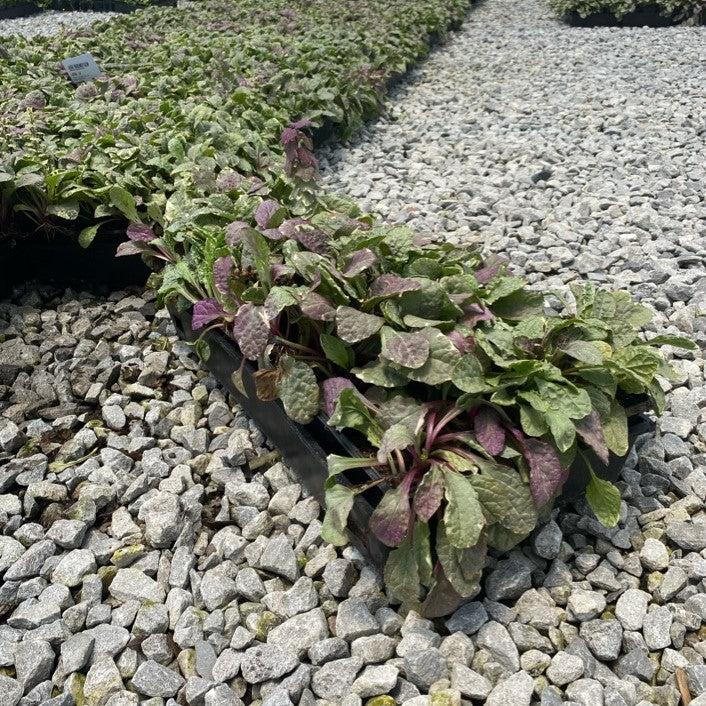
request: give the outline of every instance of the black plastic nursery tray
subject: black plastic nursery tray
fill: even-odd
[[[55,236],[33,235],[22,237],[0,239],[0,298],[7,297],[14,287],[33,280],[61,287],[86,287],[90,289],[119,289],[129,286],[144,286],[150,271],[139,256],[115,257],[117,246],[126,240],[125,229],[112,231],[99,231],[89,248],[81,247],[75,237],[59,234]]]
[[[351,439],[327,425],[324,417],[320,416],[308,425],[300,425],[290,419],[279,401],[263,402],[257,398],[253,375],[256,369],[249,361],[245,361],[243,372],[243,384],[249,396],[245,397],[234,387],[231,374],[242,366],[243,358],[235,343],[222,332],[213,330],[204,335],[210,349],[210,355],[205,365],[226,388],[236,396],[246,413],[252,417],[266,436],[277,448],[286,462],[297,475],[307,490],[324,505],[324,484],[328,475],[326,459],[328,453],[358,457],[367,455]],[[350,517],[349,524],[357,544],[381,569],[389,550],[372,535],[367,526],[372,512],[382,496],[381,488],[375,487],[357,496]],[[646,397],[637,396],[623,401],[629,414],[629,436],[631,445],[640,434],[650,431],[654,424],[641,413],[646,409]],[[589,479],[589,470],[583,460],[577,460],[572,467],[570,475],[557,504],[563,504],[575,499],[585,488]],[[623,466],[624,459],[611,454],[608,466],[604,465],[590,450],[584,450],[594,472],[605,479],[616,480]],[[180,312],[171,307],[170,312],[179,336],[188,341],[198,338],[191,326],[191,309]],[[379,477],[373,469],[356,469],[340,476],[352,484],[360,484]]]
[[[349,439],[329,426],[321,415],[308,425],[297,424],[288,417],[279,401],[263,402],[257,398],[253,375],[257,369],[246,359],[243,369],[243,384],[249,396],[245,397],[234,386],[231,375],[241,367],[243,357],[234,342],[221,331],[210,331],[204,335],[211,351],[206,366],[222,384],[235,396],[246,413],[253,418],[265,435],[276,447],[289,467],[295,472],[308,492],[324,504],[324,483],[328,475],[326,458],[328,454],[355,456],[363,455]],[[383,567],[388,549],[367,530],[371,513],[382,495],[376,487],[357,496],[348,523],[355,542],[376,565]],[[179,336],[190,342],[199,337],[191,328],[191,311],[178,312],[172,307],[170,312]],[[356,484],[378,478],[371,469],[355,469],[346,480]]]
[[[138,10],[156,6],[161,7],[176,7],[178,0],[152,0],[149,4],[143,5],[133,4],[119,0],[55,0],[52,4],[52,9],[68,11],[97,12],[113,12],[127,14]]]
[[[22,2],[8,7],[0,8],[0,19],[11,19],[33,15],[49,10],[66,11],[130,13],[137,10],[155,6],[176,7],[178,0],[152,0],[148,5],[138,5],[118,0],[55,0],[45,7],[41,7],[31,2]]]
[[[664,27],[677,25],[680,20],[673,14],[664,15],[660,11],[660,7],[656,5],[644,5],[618,19],[612,12],[601,12],[592,14],[586,17],[582,17],[576,12],[572,12],[565,16],[565,20],[572,26],[581,27]]]
[[[43,9],[30,2],[23,2],[7,7],[0,8],[0,19],[11,19],[33,15],[43,11]]]

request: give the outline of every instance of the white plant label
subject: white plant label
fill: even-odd
[[[91,80],[103,74],[101,70],[90,53],[85,53],[78,56],[67,58],[62,61],[62,65],[73,83],[77,84]]]

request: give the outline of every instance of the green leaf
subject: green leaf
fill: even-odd
[[[534,437],[538,437],[542,436],[548,432],[549,428],[545,420],[544,415],[528,405],[520,404],[520,420],[523,431],[529,436]]]
[[[588,341],[575,340],[569,343],[565,346],[560,348],[560,350],[578,361],[591,365],[601,365],[603,361],[603,356],[599,349],[592,343]]]
[[[450,380],[455,366],[461,357],[459,352],[449,338],[436,329],[432,328],[422,329],[419,333],[425,337],[429,344],[430,352],[428,359],[422,366],[416,369],[401,368],[410,379],[430,385],[439,385]]]
[[[349,539],[346,527],[349,515],[354,503],[355,495],[351,489],[338,483],[332,483],[326,487],[325,494],[326,511],[321,530],[321,536],[324,540],[335,546],[341,546],[347,544]]]
[[[518,534],[527,534],[533,530],[537,522],[537,514],[528,484],[523,481],[517,471],[495,464],[487,463],[482,469],[481,473],[468,477],[476,490],[479,499],[484,509],[506,528]]]
[[[49,205],[47,208],[47,213],[57,216],[65,220],[75,220],[79,215],[79,205],[78,201],[72,200]]]
[[[414,445],[415,439],[414,435],[409,426],[403,423],[397,423],[385,430],[379,445],[378,454],[378,460],[383,463],[389,454],[396,450],[403,450]]]
[[[110,186],[108,193],[110,203],[116,208],[131,222],[139,223],[140,219],[133,196],[126,190],[118,185]]]
[[[553,438],[559,451],[564,452],[571,447],[574,442],[576,434],[575,426],[571,419],[561,412],[548,411],[545,415],[545,419],[550,429]]]
[[[320,345],[326,357],[337,365],[346,370],[350,369],[354,362],[354,354],[350,347],[337,338],[328,334],[321,333],[319,337]]]
[[[610,450],[616,455],[621,457],[627,455],[629,448],[629,442],[627,416],[625,410],[614,398],[611,402],[609,413],[607,416],[601,415],[601,420],[606,444]]]
[[[268,287],[271,283],[270,266],[270,247],[265,237],[255,229],[248,228],[243,230],[241,236],[244,248],[248,254],[243,256],[249,258],[254,266],[258,276],[259,281]]]
[[[389,595],[406,606],[415,606],[419,598],[419,574],[417,550],[408,534],[398,547],[390,552],[384,570],[384,577],[386,589]]]
[[[612,370],[619,384],[625,391],[637,393],[645,391],[651,383],[660,366],[661,360],[660,354],[648,346],[632,346],[618,350],[609,361]]]
[[[392,363],[408,368],[418,369],[428,360],[430,353],[430,342],[423,332],[398,332],[385,325],[381,330],[382,349],[380,355]]]
[[[659,335],[648,340],[649,345],[656,346],[668,345],[688,350],[697,350],[697,344],[692,340],[685,337],[673,335]]]
[[[478,394],[484,392],[488,391],[493,388],[485,379],[482,365],[476,356],[471,353],[467,353],[460,358],[455,365],[453,370],[451,379],[454,385],[463,392]]]
[[[351,373],[364,382],[384,388],[390,388],[403,386],[408,383],[408,379],[406,375],[385,361],[379,359],[369,363],[364,366],[351,369]]]
[[[389,427],[398,423],[404,423],[413,431],[415,430],[422,414],[423,410],[422,404],[415,399],[405,394],[395,394],[388,399],[378,403],[378,418],[384,427]]]
[[[590,469],[591,476],[586,489],[586,498],[589,505],[600,522],[607,527],[615,527],[619,521],[621,504],[620,492],[616,486],[609,481],[600,478]]]
[[[101,223],[100,223],[84,228],[79,234],[78,241],[82,248],[86,248],[92,243],[100,227]]]
[[[443,519],[437,526],[436,541],[437,556],[447,579],[457,593],[464,598],[472,597],[478,593],[486,556],[486,546],[484,541],[480,541],[473,547],[465,549],[459,549],[450,544]]]
[[[290,358],[285,358],[282,362],[283,375],[279,387],[280,398],[289,417],[301,424],[308,424],[316,415],[319,408],[319,387],[314,372],[305,362]]]
[[[486,533],[488,546],[500,552],[508,552],[528,536],[528,533],[515,533],[498,523],[488,526]]]
[[[331,477],[352,469],[369,467],[374,464],[374,459],[368,458],[352,458],[348,456],[343,456],[332,454],[327,457],[328,475]]]
[[[383,318],[362,312],[350,307],[344,306],[339,306],[336,313],[336,326],[339,337],[348,343],[354,343],[362,341],[370,337],[379,331],[385,322]]]
[[[416,521],[414,526],[413,535],[413,544],[416,554],[416,558],[419,580],[421,584],[428,587],[431,583],[432,579],[433,567],[430,544],[430,532],[429,525],[425,522]]]
[[[349,388],[341,391],[332,414],[329,419],[328,424],[337,429],[349,428],[354,429],[364,434],[373,445],[379,447],[383,434],[383,430],[370,409],[366,405],[361,396],[355,389]]]
[[[194,348],[197,355],[199,359],[202,363],[206,363],[210,356],[210,347],[207,341],[204,337],[199,337],[194,344]]]
[[[478,541],[485,522],[483,513],[474,487],[465,475],[453,471],[445,471],[444,478],[447,503],[444,515],[444,520],[449,541],[456,548],[463,549],[475,545]]]

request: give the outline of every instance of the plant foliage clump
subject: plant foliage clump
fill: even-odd
[[[689,18],[703,8],[703,0],[549,0],[549,4],[555,12],[561,16],[566,16],[574,12],[583,18],[600,13],[609,13],[620,19],[629,14],[644,7],[657,7],[661,14],[679,20]]]
[[[450,594],[459,600],[476,594],[487,548],[505,551],[526,537],[552,506],[576,458],[590,451],[602,462],[628,452],[628,424],[624,400],[631,395],[647,394],[659,411],[664,400],[657,376],[671,376],[658,348],[664,344],[693,348],[691,341],[666,335],[646,340],[639,334],[652,315],[625,292],[608,292],[587,284],[576,284],[560,315],[545,309],[545,297],[508,272],[506,261],[419,236],[405,226],[380,226],[345,200],[309,194],[314,215],[300,216],[275,196],[282,184],[269,187],[244,182],[214,203],[194,203],[186,239],[175,240],[168,222],[160,236],[137,227],[127,248],[163,258],[167,263],[159,282],[160,296],[192,309],[194,330],[222,329],[256,366],[257,393],[262,400],[280,399],[290,418],[304,425],[321,413],[333,427],[350,431],[364,438],[369,452],[361,458],[330,456],[323,537],[336,545],[349,541],[345,525],[356,495],[377,484],[385,493],[371,520],[371,531],[392,550],[386,568],[387,589],[403,603],[422,606],[427,615],[444,608]],[[600,521],[610,526],[619,522],[620,495],[616,487],[592,472],[586,499]],[[284,136],[305,153],[289,157],[308,166],[305,125],[297,124]],[[361,469],[372,469],[378,474],[373,480]],[[208,356],[204,338],[197,349]]]
[[[284,128],[303,117],[347,135],[379,110],[386,82],[427,53],[432,36],[443,37],[449,26],[461,20],[470,0],[367,0],[353,3],[324,0],[211,0],[173,9],[150,8],[75,32],[47,38],[7,37],[0,53],[0,201],[0,235],[5,236],[36,232],[83,232],[82,243],[88,244],[103,224],[118,226],[126,219],[156,225],[164,220],[166,199],[179,190],[199,199],[224,193],[239,175],[269,181],[282,173],[285,151],[298,148],[280,140]],[[106,76],[74,87],[59,67],[62,59],[89,51]]]

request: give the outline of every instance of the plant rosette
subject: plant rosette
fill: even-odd
[[[192,309],[193,330],[222,329],[256,367],[257,396],[264,401],[279,399],[292,420],[305,425],[323,410],[331,426],[366,438],[370,454],[360,458],[330,456],[323,537],[335,545],[347,543],[346,521],[356,495],[377,484],[386,492],[372,516],[370,530],[391,549],[385,572],[387,589],[398,601],[431,614],[447,601],[476,595],[488,548],[505,552],[527,536],[551,508],[576,457],[590,448],[602,462],[628,453],[628,423],[620,395],[647,394],[659,413],[664,401],[658,376],[671,377],[659,346],[695,347],[691,341],[674,336],[640,337],[652,314],[626,293],[597,290],[590,284],[573,286],[560,315],[545,307],[545,296],[510,274],[500,257],[484,261],[477,252],[421,237],[404,226],[380,226],[349,202],[310,192],[305,199],[316,211],[308,218],[295,214],[274,196],[284,182],[272,188],[245,181],[218,203],[220,211],[198,216],[178,232],[192,235],[175,241],[168,221],[161,236],[135,224],[127,249],[151,254],[167,263],[155,282],[162,299]],[[617,524],[621,510],[619,489],[592,472],[585,496],[596,517],[608,527]],[[357,485],[339,481],[342,473],[370,467],[376,470],[379,479]],[[204,359],[210,353],[203,337],[195,347]],[[239,370],[232,373],[238,388]]]

